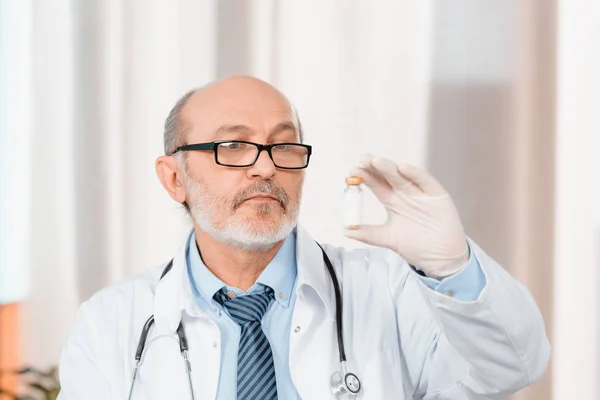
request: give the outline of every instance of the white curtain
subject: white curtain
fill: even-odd
[[[14,273],[15,267],[29,272],[21,279],[30,285],[23,307],[23,361],[39,365],[55,364],[74,319],[77,306],[101,287],[169,259],[190,227],[181,207],[170,200],[154,175],[154,159],[162,153],[162,123],[178,96],[219,76],[236,73],[252,73],[278,86],[297,105],[306,133],[306,141],[316,148],[307,179],[301,221],[319,240],[349,246],[357,246],[342,237],[339,208],[346,170],[366,151],[422,165],[426,162],[427,114],[431,35],[431,2],[387,1],[247,1],[229,2],[182,0],[76,2],[66,0],[32,1],[28,16],[32,59],[21,61],[30,67],[31,97],[24,100],[24,119],[31,123],[18,127],[20,140],[29,145],[29,158],[20,159],[8,151],[11,160],[25,163],[31,172],[29,177],[19,172],[30,190],[23,195],[30,203],[21,214],[30,218],[19,242],[28,258],[17,267],[11,263],[0,265],[1,276]],[[369,194],[366,219],[376,222],[384,217],[383,210]],[[21,89],[12,88],[3,98],[9,99]],[[4,144],[6,128],[2,126]]]
[[[557,133],[556,240],[554,250],[556,261],[556,296],[554,300],[555,309],[554,390],[556,399],[571,399],[593,400],[598,399],[600,392],[599,378],[600,368],[600,295],[598,289],[600,278],[600,189],[598,182],[600,163],[598,155],[600,144],[600,53],[597,46],[600,41],[600,3],[586,0],[560,0],[559,5],[559,49],[557,57],[558,82],[557,121]]]
[[[0,304],[16,302],[23,299],[28,290],[28,263],[29,211],[31,196],[29,181],[31,174],[30,154],[31,138],[31,72],[32,68],[31,51],[31,5],[29,1],[11,2],[1,0],[0,5],[0,61],[0,81],[0,269]]]
[[[154,175],[154,160],[162,151],[162,124],[169,109],[181,93],[214,77],[214,25],[215,3],[190,1],[124,2],[117,0],[98,2],[78,2],[59,0],[51,2],[34,2],[31,15],[33,64],[31,73],[32,91],[31,114],[27,116],[32,129],[20,131],[31,142],[30,219],[25,246],[28,250],[29,292],[23,307],[23,358],[25,362],[42,365],[55,364],[73,321],[78,304],[106,285],[166,260],[178,245],[187,228],[187,222],[179,208],[167,198]]]

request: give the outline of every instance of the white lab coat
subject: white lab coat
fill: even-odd
[[[380,247],[350,251],[325,245],[325,249],[333,264],[342,288],[345,341],[349,371],[357,373],[364,387],[359,399],[500,399],[537,380],[547,368],[550,350],[539,310],[527,290],[471,241],[470,245],[486,276],[487,285],[476,302],[465,303],[427,288],[398,254]],[[126,399],[132,377],[135,353],[142,327],[151,314],[155,315],[155,325],[149,334],[134,392],[134,399],[189,399],[189,387],[175,332],[182,318],[189,342],[189,354],[196,399],[216,399],[220,361],[220,332],[216,324],[195,305],[185,265],[185,245],[182,249],[175,257],[172,270],[159,282],[163,265],[102,290],[80,307],[76,325],[62,354],[60,365],[61,392],[59,400]],[[335,322],[335,299],[331,281],[325,268],[320,248],[300,226],[297,237],[298,285],[290,338],[289,361],[291,376],[302,399],[334,399],[330,389],[330,377],[339,367]]]

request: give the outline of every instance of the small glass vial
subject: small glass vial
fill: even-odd
[[[343,224],[346,229],[359,229],[362,223],[362,213],[363,193],[361,185],[363,182],[363,178],[359,176],[350,176],[345,179],[346,184],[346,188],[344,192],[344,215]]]

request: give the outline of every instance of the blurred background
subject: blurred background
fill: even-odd
[[[342,237],[340,205],[346,171],[364,151],[425,167],[442,182],[456,202],[468,234],[530,289],[541,308],[553,347],[552,365],[541,382],[513,397],[519,400],[599,399],[600,346],[600,296],[598,292],[600,257],[600,190],[596,178],[600,168],[600,2],[593,0],[379,0],[284,0],[101,0],[0,0],[0,371],[28,365],[44,369],[56,365],[80,303],[102,287],[169,259],[191,226],[181,206],[171,201],[154,175],[154,161],[162,152],[162,127],[169,110],[183,93],[223,75],[251,74],[268,81],[284,92],[298,108],[308,143],[315,146],[306,184],[300,222],[320,241],[355,247],[360,245]],[[385,217],[382,209],[368,193],[364,219],[376,223]],[[14,377],[3,373],[0,385],[13,386]]]

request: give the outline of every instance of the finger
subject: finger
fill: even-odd
[[[377,170],[372,167],[371,162],[372,156],[365,153],[359,162],[359,167],[352,167],[349,172],[350,176],[358,176],[362,177],[364,183],[373,193],[378,199],[380,201],[384,203],[389,201],[394,194],[394,191],[386,180],[381,176]]]
[[[432,195],[437,195],[446,194],[445,190],[441,184],[431,175],[425,171],[417,167],[404,163],[400,163],[402,164],[398,164],[398,169],[401,174],[421,188],[425,193]]]
[[[371,164],[381,175],[390,185],[393,189],[397,191],[401,191],[405,189],[412,184],[411,180],[402,175],[399,170],[397,164],[389,160],[382,157],[373,157]]]
[[[384,178],[371,168],[372,169],[366,169],[357,167],[353,167],[349,172],[351,176],[359,176],[363,178],[363,183],[370,189],[380,202],[384,203],[388,202],[395,193],[389,184]]]
[[[370,168],[371,166],[371,162],[373,158],[373,155],[369,153],[364,153],[361,157],[358,163],[359,167],[364,168]]]
[[[344,229],[344,235],[349,238],[357,240],[367,244],[382,247],[387,247],[388,245],[387,241],[389,236],[387,233],[387,231],[383,225],[363,225],[358,229]]]

